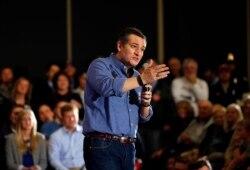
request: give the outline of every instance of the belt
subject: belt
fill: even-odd
[[[136,142],[136,138],[129,137],[119,136],[109,134],[105,133],[97,132],[92,132],[85,134],[85,137],[97,137],[102,138],[108,140],[114,141],[125,144],[128,144]]]
[[[69,168],[69,170],[82,170],[84,168]]]

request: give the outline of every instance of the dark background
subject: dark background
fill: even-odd
[[[226,59],[228,52],[232,52],[235,56],[239,70],[245,75],[247,74],[247,61],[246,18],[246,0],[220,1],[196,1],[164,0],[165,46],[165,62],[171,56],[177,56],[182,59],[186,57],[192,57],[198,60],[200,64],[200,70],[208,66],[214,66]],[[44,72],[46,64],[55,60],[65,64],[67,58],[66,49],[66,4],[65,0],[36,0],[32,1],[24,0],[0,0],[0,55],[1,59],[0,66],[7,65],[13,65],[18,72],[24,72],[31,75],[38,75]],[[114,48],[116,37],[120,30],[127,26],[136,26],[144,32],[148,39],[148,46],[146,50],[144,59],[152,58],[157,59],[157,31],[156,0],[72,0],[73,20],[73,63],[77,65],[78,69],[82,69],[86,70],[90,62],[97,56],[110,54]]]

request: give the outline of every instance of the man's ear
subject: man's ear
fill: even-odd
[[[120,49],[121,51],[122,45],[121,41],[118,41],[117,44],[117,50],[119,53]]]

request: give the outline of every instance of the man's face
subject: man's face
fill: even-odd
[[[138,65],[143,56],[146,46],[146,40],[138,36],[131,34],[128,38],[128,42],[125,44],[123,44],[120,42],[117,43],[118,53],[118,57],[123,64],[129,67],[134,67]]]
[[[196,75],[197,73],[197,65],[193,62],[188,62],[184,67],[184,74],[187,76],[192,75]]]
[[[74,130],[78,122],[78,117],[74,111],[68,111],[64,113],[63,118],[63,123],[65,127],[69,130]]]
[[[11,112],[10,117],[11,124],[15,126],[17,122],[17,119],[18,115],[23,109],[24,108],[20,107],[16,106],[18,107],[13,108]]]

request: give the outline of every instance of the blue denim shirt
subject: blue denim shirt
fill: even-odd
[[[90,65],[88,69],[87,75],[87,79],[85,93],[85,113],[83,123],[83,132],[84,134],[95,131],[107,133],[115,135],[123,136],[136,137],[138,126],[139,121],[144,122],[149,120],[153,114],[152,107],[150,107],[150,114],[145,118],[140,115],[140,105],[138,104],[130,104],[130,92],[123,92],[122,89],[126,79],[127,79],[126,69],[125,65],[115,58],[114,54],[112,54],[108,57],[104,58],[98,58],[93,61]],[[141,86],[135,89],[137,98],[140,104],[141,97]],[[134,72],[132,76],[137,76],[140,74],[134,68]]]

